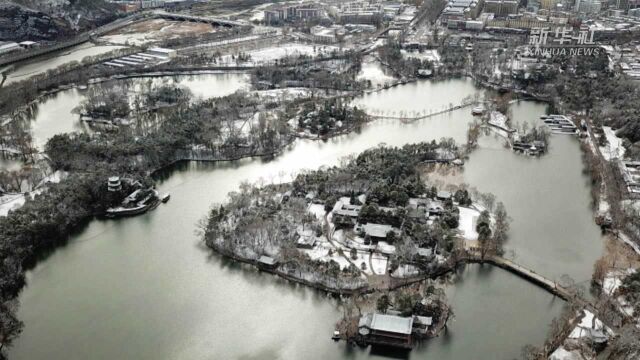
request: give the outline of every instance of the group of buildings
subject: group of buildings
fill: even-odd
[[[627,187],[627,191],[631,198],[640,198],[640,162],[636,161],[630,161],[618,160],[618,165],[624,180]]]
[[[319,19],[326,16],[326,12],[319,5],[313,4],[306,4],[302,5],[278,5],[264,11],[264,20],[267,25],[273,25],[300,20]]]
[[[177,10],[187,8],[193,5],[195,3],[200,1],[196,0],[111,0],[110,2],[118,6],[119,10],[125,12],[132,12],[150,9],[156,9]]]
[[[572,21],[590,22],[597,18],[613,26],[606,28],[610,32],[625,31],[621,26],[633,27],[640,16],[640,0],[617,0],[613,2],[608,2],[600,0],[530,0],[524,8],[518,0],[449,0],[440,18],[442,23],[453,29],[477,31],[486,29],[493,30],[504,28],[509,29],[520,29],[547,28],[552,30],[565,25]],[[596,29],[602,33],[604,29]]]
[[[343,24],[358,24],[375,25],[385,21],[389,21],[396,25],[401,25],[406,24],[412,20],[416,14],[417,8],[400,1],[377,1],[358,0],[354,1],[341,2],[334,5],[328,5],[314,2],[299,4],[288,4],[276,5],[264,10],[264,20],[267,25],[274,25],[289,22],[304,20],[319,20],[324,19],[332,23]]]
[[[633,79],[640,80],[640,45],[636,45],[635,47],[625,47],[621,49],[621,57],[619,61],[619,65],[622,72],[629,77]]]
[[[367,223],[359,224],[359,219],[364,205],[355,205],[341,202],[333,209],[332,218],[333,223],[339,226],[353,226],[354,232],[371,241],[381,241],[388,240],[388,236],[392,233],[399,235],[400,231],[392,226],[387,224]],[[444,202],[452,199],[452,194],[446,191],[440,191],[435,198],[410,198],[408,208],[408,216],[426,222],[442,215],[445,211],[444,206]],[[391,215],[395,215],[398,209],[391,207],[377,207],[377,211]]]
[[[342,24],[377,24],[383,21],[387,21],[394,26],[404,26],[413,20],[417,12],[417,8],[404,2],[398,1],[375,1],[357,0],[355,1],[344,2],[337,6],[333,6],[329,8],[330,15],[338,22]]]
[[[150,65],[156,65],[170,60],[178,55],[175,49],[157,48],[151,48],[146,51],[121,57],[104,62],[103,65],[117,68],[138,67],[142,67]]]

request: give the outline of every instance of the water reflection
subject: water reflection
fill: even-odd
[[[159,191],[173,194],[170,202],[147,214],[130,219],[94,221],[28,273],[28,285],[20,295],[20,317],[27,325],[10,354],[12,359],[95,359],[132,358],[167,359],[385,359],[391,354],[368,348],[355,348],[329,340],[335,323],[342,313],[338,300],[216,256],[203,246],[193,228],[214,202],[220,202],[244,180],[285,181],[301,169],[337,165],[342,157],[382,143],[396,146],[448,136],[463,142],[471,115],[465,109],[404,125],[396,121],[376,121],[363,127],[360,134],[352,134],[323,142],[299,141],[274,159],[250,159],[221,163],[181,163],[157,174]],[[478,149],[465,164],[464,179],[481,190],[494,192],[505,204],[514,220],[508,246],[516,250],[518,260],[553,277],[566,272],[583,278],[599,250],[599,234],[592,224],[588,203],[589,189],[584,180],[577,140],[567,137],[552,138],[552,152],[539,159],[526,158],[502,149]],[[519,356],[522,345],[542,342],[551,319],[558,313],[563,303],[544,291],[503,270],[486,266],[470,265],[460,270],[456,283],[446,289],[455,315],[444,334],[424,343],[407,355],[411,359],[511,359]],[[460,100],[454,97],[477,91],[470,82],[450,82],[451,88],[421,85],[393,88],[386,95],[395,98],[411,97],[420,87],[422,104]],[[534,119],[546,110],[544,104],[524,103],[514,107],[514,118]]]
[[[72,132],[90,132],[92,128],[80,120],[79,115],[73,111],[86,97],[87,90],[81,90],[74,88],[40,98],[37,102],[31,105],[18,120],[25,126],[30,127],[35,144],[41,150],[53,135]],[[106,88],[115,87],[131,93],[131,97],[143,87],[151,88],[165,84],[176,84],[188,87],[197,98],[221,97],[247,87],[248,81],[248,75],[241,73],[211,73],[213,74],[141,78],[122,80],[115,80],[94,85]]]

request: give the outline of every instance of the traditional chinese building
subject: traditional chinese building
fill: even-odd
[[[371,313],[367,313],[360,318],[358,329],[359,334],[363,337],[364,341],[370,344],[382,345],[398,347],[409,349],[413,348],[412,337],[413,324],[414,320],[413,317],[403,317],[391,315]]]

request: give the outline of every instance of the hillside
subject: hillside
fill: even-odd
[[[22,40],[47,41],[58,40],[112,21],[117,17],[117,10],[113,5],[101,0],[14,0],[14,1],[0,1],[0,40],[24,41]]]

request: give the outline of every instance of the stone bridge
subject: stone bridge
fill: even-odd
[[[211,17],[197,16],[179,13],[172,13],[161,11],[157,11],[153,13],[153,17],[177,21],[185,21],[207,23],[214,25],[220,26],[231,27],[236,27],[245,26],[247,25],[240,22],[224,19]]]
[[[506,270],[530,282],[567,301],[575,304],[580,308],[591,312],[608,327],[612,329],[614,332],[618,331],[619,326],[610,322],[603,316],[599,316],[601,312],[598,305],[593,303],[592,301],[581,296],[577,292],[562,285],[557,282],[542,275],[511,260],[495,255],[487,255],[483,258],[478,252],[469,251],[461,260],[472,263],[488,263]],[[628,316],[622,313],[624,319],[629,320]]]

